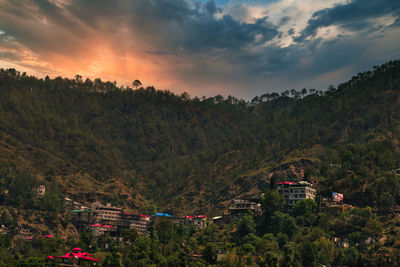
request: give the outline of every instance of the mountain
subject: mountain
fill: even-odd
[[[41,79],[10,69],[0,71],[0,205],[30,205],[30,191],[39,184],[45,184],[55,198],[65,194],[79,201],[89,202],[97,199],[144,212],[158,210],[176,213],[193,212],[204,212],[211,215],[219,213],[231,199],[259,192],[267,188],[270,180],[303,178],[320,180],[322,194],[329,194],[330,190],[344,192],[348,201],[358,204],[376,206],[389,200],[400,203],[400,196],[392,176],[395,169],[400,167],[399,147],[400,113],[400,61],[391,61],[370,71],[363,72],[335,88],[331,86],[326,92],[307,90],[268,94],[255,98],[249,102],[231,97],[192,98],[186,93],[179,95],[149,87],[135,90],[98,79],[84,81],[77,75],[75,79],[57,77]],[[381,197],[389,185],[389,196]]]

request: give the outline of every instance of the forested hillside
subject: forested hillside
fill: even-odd
[[[82,201],[103,200],[141,210],[197,211],[211,212],[224,206],[218,205],[239,195],[266,189],[271,176],[275,179],[285,179],[278,172],[272,173],[273,169],[285,163],[308,158],[314,163],[304,169],[305,179],[320,179],[322,193],[329,194],[330,190],[343,191],[351,203],[374,206],[400,204],[400,183],[393,178],[393,170],[400,167],[399,141],[400,137],[400,61],[393,61],[357,75],[347,82],[324,91],[306,90],[267,94],[255,98],[249,102],[232,97],[192,98],[188,94],[177,95],[167,91],[160,91],[151,87],[134,90],[127,87],[119,87],[114,83],[85,79],[78,75],[73,79],[58,77],[54,79],[39,79],[11,69],[0,70],[0,204],[22,205],[31,203],[29,192],[36,184],[45,183],[51,188],[54,199],[66,193]]]

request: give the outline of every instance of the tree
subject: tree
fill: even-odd
[[[305,88],[303,88],[301,92],[302,96],[304,97],[307,93],[307,89]]]
[[[272,216],[275,211],[279,211],[282,208],[283,204],[283,200],[281,194],[276,190],[267,190],[264,195],[264,197],[262,201],[262,206],[264,210],[265,217],[268,218]]]
[[[39,267],[41,266],[45,266],[45,263],[42,257],[28,257],[30,258],[23,259],[18,262],[18,266],[25,267],[31,266],[35,266]]]
[[[334,259],[335,249],[333,243],[325,237],[322,237],[315,241],[314,242],[317,252],[317,257],[318,265],[320,266],[324,266],[322,265],[328,266],[332,263]]]
[[[161,218],[156,222],[155,229],[158,235],[159,240],[162,245],[162,254],[165,255],[165,245],[168,244],[169,241],[172,235],[173,228],[173,224],[171,220],[167,218]]]
[[[217,252],[216,247],[214,243],[208,243],[204,248],[202,252],[203,257],[209,264],[213,264],[216,262],[217,256]]]
[[[297,224],[295,219],[289,215],[285,213],[279,212],[281,211],[276,211],[271,218],[270,222],[269,223],[269,228],[276,233],[280,233],[278,232],[285,233],[289,238],[291,237],[297,232],[298,228]]]
[[[134,243],[139,236],[139,235],[136,229],[132,228],[133,229],[123,229],[121,233],[124,239],[124,241],[132,243]]]
[[[384,192],[383,194],[379,196],[378,201],[379,206],[385,209],[387,209],[392,208],[395,204],[395,200],[392,195],[388,192]]]
[[[362,229],[362,233],[367,237],[370,237],[375,240],[378,239],[381,235],[383,231],[383,224],[377,219],[375,218],[371,218]]]
[[[317,210],[317,204],[314,200],[310,199],[304,199],[299,201],[295,204],[293,215],[295,216],[306,215],[307,215],[315,213]]]
[[[252,215],[247,214],[242,216],[241,216],[236,234],[237,234],[238,243],[242,243],[244,237],[250,234],[254,234],[255,232],[255,224],[254,219]]]
[[[107,253],[103,263],[102,266],[105,267],[118,267],[122,266],[121,258],[121,254],[118,252],[114,253]]]
[[[297,202],[295,205],[293,214],[296,218],[299,225],[304,225],[309,226],[313,225],[317,218],[316,211],[317,213],[317,204],[314,200],[310,199],[304,199],[302,200]]]
[[[135,80],[132,84],[136,89],[143,84],[138,80]]]
[[[83,81],[83,77],[81,75],[77,74],[76,76],[75,74],[75,81],[78,83],[82,83]]]

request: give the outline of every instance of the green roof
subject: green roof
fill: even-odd
[[[83,210],[71,210],[71,212],[91,212],[91,210],[90,209],[87,209]]]

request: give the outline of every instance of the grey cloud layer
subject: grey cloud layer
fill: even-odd
[[[294,39],[299,42],[310,36],[312,37],[316,35],[318,28],[327,27],[332,25],[336,25],[348,30],[356,31],[374,28],[370,19],[382,17],[390,15],[397,17],[400,15],[400,1],[396,0],[355,0],[346,4],[338,5],[332,8],[327,8],[314,13],[312,17],[308,22],[308,26],[301,32],[301,34]]]
[[[79,58],[79,49],[85,46],[87,36],[94,36],[98,39],[110,40],[116,50],[126,51],[140,49],[146,54],[162,57],[175,57],[190,63],[188,68],[174,65],[172,60],[170,68],[175,70],[177,77],[187,84],[197,85],[201,83],[210,85],[223,83],[232,88],[231,93],[244,97],[260,93],[260,89],[270,87],[281,89],[293,87],[305,80],[311,81],[319,75],[352,65],[352,69],[362,66],[368,66],[372,60],[362,56],[367,44],[373,46],[381,41],[377,40],[372,43],[362,35],[344,36],[328,41],[315,37],[318,29],[335,25],[345,30],[362,31],[383,30],[379,25],[371,25],[371,19],[391,16],[398,19],[389,27],[398,33],[400,6],[399,0],[356,0],[315,12],[305,28],[298,36],[294,37],[295,43],[282,48],[278,42],[282,35],[280,27],[291,21],[289,17],[282,18],[277,26],[266,17],[260,18],[251,23],[242,22],[229,15],[221,15],[223,7],[217,6],[214,2],[194,3],[183,0],[99,0],[95,3],[85,0],[73,0],[57,5],[48,0],[22,1],[9,0],[0,3],[0,30],[5,31],[7,36],[13,36],[17,42],[43,56],[50,52],[61,53]],[[4,59],[17,58],[8,52],[2,52],[0,58]],[[382,58],[387,54],[393,54],[382,49],[376,53]],[[357,65],[350,58],[352,54],[357,57]],[[0,37],[0,48],[6,44]],[[287,33],[293,36],[295,30],[291,29]],[[346,53],[351,46],[353,54]],[[247,88],[249,92],[239,91],[243,88]],[[328,85],[337,81],[327,81]]]

